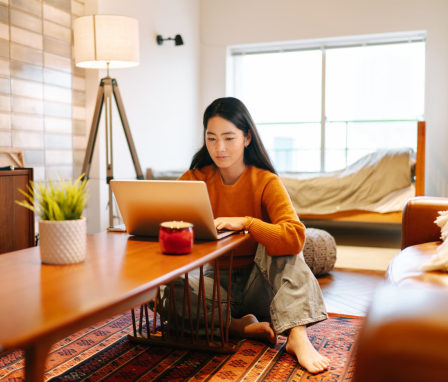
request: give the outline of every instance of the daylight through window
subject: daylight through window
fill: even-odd
[[[378,149],[407,146],[416,149],[416,121],[424,119],[425,37],[420,33],[412,36],[363,40],[356,43],[332,40],[328,43],[320,41],[313,46],[308,42],[305,47],[298,44],[281,46],[233,47],[229,49],[228,74],[228,94],[240,98],[249,108],[277,170],[281,172],[327,172],[343,168],[365,155]]]

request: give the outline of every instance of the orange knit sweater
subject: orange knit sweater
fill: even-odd
[[[200,169],[190,170],[183,174],[179,179],[184,180],[200,180],[206,183],[213,211],[215,217],[233,217],[244,216],[249,218],[245,229],[249,231],[253,240],[250,240],[235,250],[233,264],[234,268],[242,268],[250,266],[253,262],[258,242],[265,246],[270,256],[290,254],[297,254],[302,250],[305,239],[305,227],[300,221],[292,206],[289,196],[286,191],[278,176],[268,171],[252,166],[247,166],[242,174],[234,185],[225,185],[216,167],[211,165]],[[223,257],[220,261],[220,266],[225,267],[229,265],[229,258]]]

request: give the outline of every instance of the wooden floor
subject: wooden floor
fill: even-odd
[[[354,269],[335,269],[328,275],[318,278],[319,283],[323,292],[324,298],[328,312],[351,315],[364,316],[367,311],[376,287],[384,282],[385,272],[381,271]],[[367,255],[371,256],[375,248],[395,248],[398,253],[401,243],[401,227],[375,226],[346,226],[328,226],[318,227],[326,230],[332,234],[336,241],[337,245],[342,245],[355,246],[359,248],[359,256]]]
[[[365,316],[372,298],[375,288],[384,281],[384,272],[380,271],[345,269],[335,269],[330,274],[318,278],[323,294],[327,312],[359,316]]]

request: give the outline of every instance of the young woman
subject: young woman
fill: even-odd
[[[316,373],[328,368],[330,360],[315,350],[306,333],[306,326],[328,318],[318,283],[306,264],[301,253],[305,239],[305,228],[296,215],[288,195],[277,175],[257,132],[255,125],[247,109],[242,102],[235,98],[218,98],[208,106],[204,114],[204,144],[192,159],[190,170],[181,176],[180,180],[201,180],[207,184],[217,229],[246,230],[251,234],[252,240],[234,252],[232,279],[230,332],[241,337],[262,339],[274,345],[278,333],[288,335],[286,350],[297,358],[300,364],[309,372]],[[228,259],[220,258],[220,274],[221,286],[226,287]],[[208,271],[205,276],[213,278],[213,271]]]

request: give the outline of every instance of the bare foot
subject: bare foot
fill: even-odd
[[[274,331],[268,322],[259,322],[255,316],[251,314],[248,314],[240,318],[234,318],[232,317],[229,328],[231,333],[239,337],[255,339],[261,340],[267,342],[271,345],[275,345],[277,341],[277,337],[274,332]]]
[[[318,373],[328,369],[330,362],[328,358],[318,353],[309,340],[307,335],[305,326],[298,326],[291,329],[286,346],[286,350],[287,352],[296,356],[301,366],[311,373]]]

